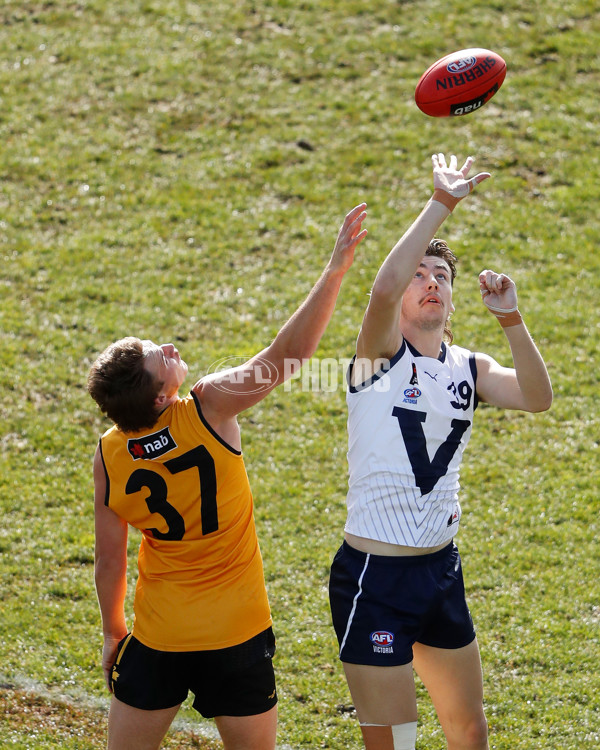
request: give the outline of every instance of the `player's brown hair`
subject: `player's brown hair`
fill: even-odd
[[[450,269],[451,275],[451,285],[453,283],[457,273],[456,265],[458,260],[456,256],[445,241],[438,238],[433,238],[430,242],[426,251],[425,255],[439,257],[447,263]],[[444,339],[451,345],[454,339],[450,326],[450,319],[448,318],[444,327]]]
[[[158,413],[154,401],[163,385],[144,367],[145,358],[142,341],[134,337],[126,337],[110,345],[101,353],[93,364],[88,375],[87,390],[103,412],[124,432],[133,432],[152,427],[158,418]]]

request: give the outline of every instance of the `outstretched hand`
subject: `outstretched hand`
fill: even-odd
[[[455,155],[450,156],[450,162],[448,165],[444,154],[440,153],[432,155],[434,190],[440,190],[448,194],[453,200],[454,205],[471,192],[475,186],[491,176],[489,172],[482,172],[468,179],[467,177],[473,162],[473,158],[469,155],[461,169],[457,169],[457,159]]]
[[[350,268],[354,259],[354,252],[357,246],[367,234],[367,230],[362,228],[362,223],[365,219],[367,215],[365,209],[367,204],[363,203],[355,207],[347,214],[339,232],[331,258],[330,265],[344,273]]]

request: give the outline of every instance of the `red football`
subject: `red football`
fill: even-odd
[[[501,56],[490,50],[478,48],[471,48],[454,52],[438,60],[426,70],[419,80],[415,92],[415,101],[420,110],[426,114],[435,117],[460,116],[476,111],[489,101],[499,89],[506,75],[506,63]]]

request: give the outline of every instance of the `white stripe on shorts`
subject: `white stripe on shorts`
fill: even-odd
[[[368,566],[370,558],[370,553],[367,553],[364,566],[358,581],[358,590],[354,598],[352,608],[342,642],[339,650],[340,658],[351,626],[356,609],[358,600],[362,592],[362,582]]]

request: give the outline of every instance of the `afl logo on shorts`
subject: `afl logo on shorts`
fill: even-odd
[[[373,645],[373,649],[375,653],[393,653],[392,645],[394,640],[394,635],[388,631],[380,630],[382,631],[375,631],[370,634],[370,639]]]

